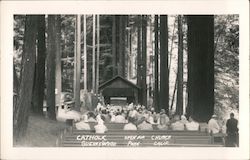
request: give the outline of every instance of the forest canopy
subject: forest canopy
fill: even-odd
[[[98,85],[110,80],[115,74],[120,74],[131,82],[136,83],[144,89],[145,93],[141,95],[143,101],[150,107],[156,107],[155,97],[158,97],[159,105],[162,98],[159,90],[158,96],[155,92],[161,85],[155,85],[157,76],[159,83],[165,79],[169,80],[167,101],[167,110],[171,113],[179,112],[185,115],[188,103],[188,32],[188,18],[184,15],[157,16],[147,15],[140,16],[136,15],[100,15],[98,23],[99,25],[99,38],[93,31],[97,32],[96,26],[92,27],[96,20],[93,15],[86,15],[86,25],[81,17],[81,21],[80,28],[86,27],[86,36],[83,29],[80,36],[82,50],[80,56],[81,65],[80,86],[81,90],[84,86],[84,60],[87,60],[87,92],[95,91],[93,82],[97,76],[91,72],[96,72],[96,68],[91,66],[98,66],[99,72]],[[46,100],[46,96],[49,84],[48,78],[54,78],[49,76],[50,66],[55,62],[49,62],[48,56],[59,48],[60,58],[54,65],[59,64],[61,67],[61,78],[62,92],[74,92],[74,66],[76,63],[74,58],[76,50],[76,26],[77,20],[75,15],[39,15],[35,16],[27,15],[14,15],[14,55],[13,59],[14,71],[14,90],[20,98],[20,86],[22,79],[22,72],[24,65],[24,54],[27,50],[25,35],[38,37],[35,42],[34,66],[38,66],[39,62],[43,67],[39,72],[44,70],[43,84],[42,91],[45,95],[40,97],[41,101]],[[234,112],[237,116],[239,108],[239,15],[213,15],[214,68],[214,113],[220,116],[221,120],[227,119],[230,112]],[[163,50],[168,53],[166,57],[167,61],[163,61],[160,56],[164,56],[159,53],[158,61],[155,63],[156,55],[154,53]],[[97,52],[99,47],[99,55],[98,62],[94,61],[93,52]],[[83,48],[86,47],[87,57],[84,57]],[[98,46],[93,49],[93,38]],[[34,78],[34,85],[30,87],[34,88],[38,80]],[[159,76],[156,70],[156,63],[159,66]],[[34,67],[34,75],[40,75],[35,72],[39,68]],[[34,31],[26,30],[28,27],[35,29]],[[42,60],[43,64],[39,55],[43,52]],[[158,78],[166,74],[166,78]],[[33,98],[32,105],[36,105]],[[159,37],[156,41],[156,32]],[[50,44],[56,41],[55,46]],[[84,36],[87,42],[84,44]],[[41,51],[42,46],[46,49]],[[154,45],[157,42],[159,46]],[[167,45],[160,45],[162,43]]]

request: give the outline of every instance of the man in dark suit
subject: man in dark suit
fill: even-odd
[[[230,115],[230,119],[227,120],[226,124],[227,130],[226,128],[227,135],[227,139],[226,146],[230,147],[234,147],[238,146],[238,119],[237,121],[234,117],[234,113],[231,113]]]

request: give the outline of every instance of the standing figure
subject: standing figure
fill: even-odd
[[[227,120],[226,125],[226,131],[227,135],[226,142],[226,146],[231,147],[237,147],[238,145],[238,119],[237,121],[234,117],[234,113],[231,113],[230,115],[230,119]]]
[[[216,115],[212,115],[212,118],[209,120],[208,125],[208,129],[209,133],[211,133],[215,134],[220,132],[220,127],[217,121],[217,116]]]

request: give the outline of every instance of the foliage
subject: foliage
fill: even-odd
[[[228,118],[230,112],[235,112],[236,116],[239,108],[239,15],[219,15],[215,17],[215,56],[215,62],[214,60],[215,66],[215,113],[221,116],[222,119]]]
[[[23,49],[24,34],[25,20],[25,16],[23,15],[14,15],[14,47],[13,62],[15,69],[16,72],[18,76],[18,78],[20,78],[21,68],[21,64]]]
[[[215,18],[214,29],[215,49],[214,53],[215,73],[215,113],[225,118],[230,110],[238,112],[239,106],[239,15],[216,15]],[[61,24],[62,28],[61,46],[62,50],[62,77],[63,91],[73,90],[74,61],[75,27],[75,15],[61,15],[62,20]],[[114,67],[112,63],[112,51],[111,47],[112,39],[112,15],[100,15],[100,73],[100,84],[111,78]],[[178,43],[177,38],[178,33],[177,28],[176,15],[169,15],[169,28],[168,33],[169,49],[171,56],[169,54],[169,61],[172,61],[170,68],[170,102],[172,99],[176,74],[177,58],[177,47]],[[14,15],[14,55],[13,62],[18,76],[20,79],[21,64],[23,49],[24,26],[25,22],[25,15]],[[92,43],[93,15],[87,15],[87,40],[88,72],[88,87],[90,91],[92,80]],[[129,15],[128,25],[130,28],[132,40],[132,55],[136,57],[137,51],[137,28],[138,20],[137,15]],[[187,38],[186,34],[187,30],[187,26],[184,18],[184,24],[183,28],[184,36],[184,83],[186,83],[187,75],[187,53],[186,55],[187,47]],[[148,20],[148,26],[153,25],[152,16],[147,16]],[[83,67],[83,59],[82,61],[82,69]],[[82,49],[84,44],[82,42]],[[134,75],[136,78],[136,73]]]

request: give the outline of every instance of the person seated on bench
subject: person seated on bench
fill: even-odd
[[[185,128],[184,124],[180,121],[180,116],[179,115],[175,115],[174,117],[174,121],[171,125],[172,130],[177,131],[183,131]]]
[[[81,121],[75,124],[77,130],[90,130],[90,125],[87,123],[85,122],[88,122],[87,119],[88,118],[87,115],[83,115],[81,118]]]
[[[136,119],[132,117],[128,117],[128,123],[124,125],[124,128],[122,129],[127,130],[137,130],[137,128],[135,124],[134,125],[135,120]]]
[[[157,125],[157,128],[160,130],[168,130],[169,120],[169,119],[165,114],[161,114],[163,115],[160,115],[159,121],[161,121],[158,123],[161,123]]]
[[[212,115],[211,119],[208,121],[208,129],[209,133],[213,133],[213,134],[221,132],[220,131],[220,127],[217,121],[217,116],[216,115]]]
[[[104,117],[100,115],[98,115],[97,118],[97,122],[98,124],[94,126],[96,134],[97,133],[104,133],[108,130],[106,126],[104,124]]]
[[[198,131],[199,129],[199,123],[193,120],[193,119],[190,115],[189,120],[189,122],[185,124],[187,130],[190,131]]]
[[[184,125],[189,122],[186,117],[185,115],[181,115],[181,121]]]
[[[157,124],[160,124],[160,118],[165,118],[165,120],[168,126],[170,122],[170,119],[169,118],[166,114],[166,113],[165,109],[161,109],[161,111],[160,111],[158,120]]]
[[[97,122],[95,118],[95,114],[92,112],[88,112],[87,116],[88,114],[88,122]]]
[[[151,124],[155,124],[154,119],[154,118],[151,112],[148,111],[148,122]]]
[[[153,119],[155,124],[159,124],[159,122],[160,114],[158,113],[156,113],[156,110],[155,112],[153,108],[151,111]]]
[[[139,124],[143,122],[143,117],[144,117],[143,113],[143,109],[140,107],[139,106],[137,112],[135,116],[136,116],[136,120],[137,120],[136,124]]]
[[[115,122],[115,118],[116,116],[114,112],[114,111],[111,110],[110,113],[110,118],[111,116],[110,122]]]
[[[105,120],[103,121],[106,123],[110,123],[111,121],[111,117],[109,113],[106,109],[104,109],[100,112],[103,113],[100,115],[104,116]]]
[[[126,120],[124,116],[122,116],[120,111],[118,109],[118,113],[117,111],[114,122],[117,123],[126,123]]]
[[[141,121],[143,122],[138,125],[138,130],[153,130],[153,128],[152,124],[151,124],[147,122],[146,117],[142,117]]]

